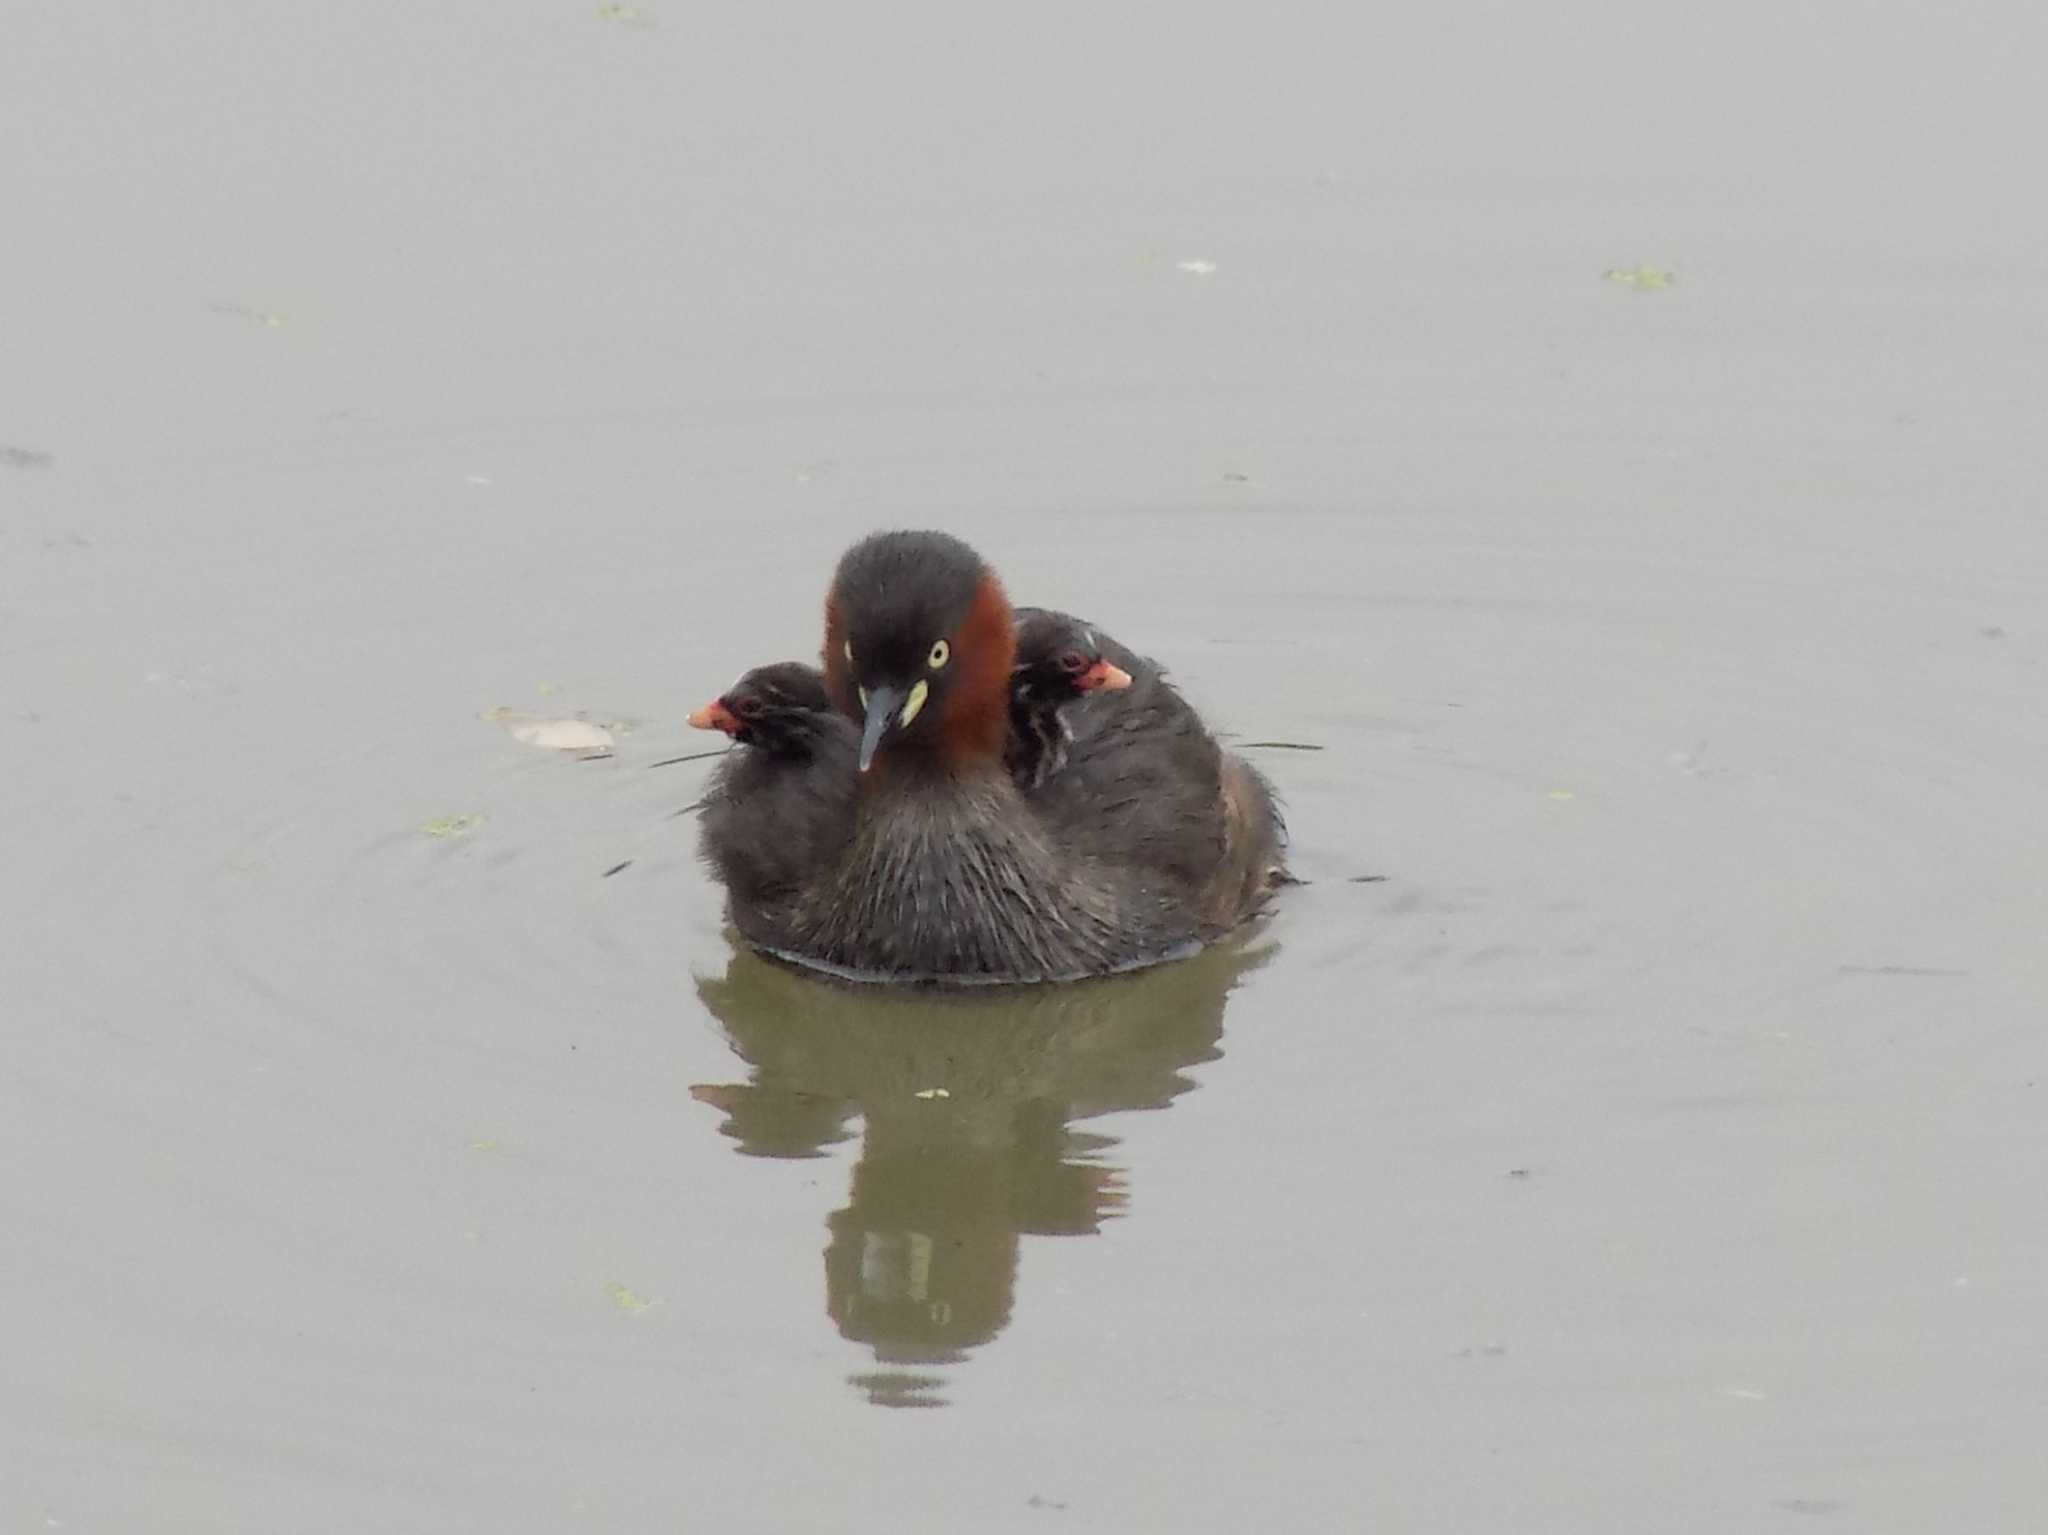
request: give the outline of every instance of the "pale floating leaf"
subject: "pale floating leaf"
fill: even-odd
[[[480,718],[500,724],[518,741],[538,748],[589,753],[609,753],[617,746],[614,734],[603,726],[584,719],[545,717],[501,706],[483,712]]]
[[[1548,792],[1547,797],[1554,801],[1564,802],[1573,800],[1577,797],[1573,791],[1561,789],[1557,789]]]
[[[1214,262],[1200,258],[1191,258],[1178,261],[1174,264],[1178,270],[1197,276],[1206,277],[1214,274],[1218,269]]]
[[[462,814],[438,818],[423,824],[420,829],[428,836],[444,839],[449,839],[466,835],[484,823],[486,817],[481,814]]]
[[[611,732],[591,722],[574,719],[552,719],[510,727],[514,738],[526,744],[542,748],[569,751],[611,751],[617,742]]]
[[[950,1099],[950,1093],[945,1087],[932,1087],[918,1091],[913,1095],[918,1099],[928,1101]]]

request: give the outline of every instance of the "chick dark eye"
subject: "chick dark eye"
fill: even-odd
[[[1079,651],[1069,650],[1062,653],[1058,659],[1058,663],[1062,670],[1071,675],[1078,675],[1087,669],[1088,661]]]
[[[935,641],[928,655],[928,663],[931,669],[938,670],[946,666],[950,657],[950,646],[944,638]]]
[[[762,700],[752,696],[745,696],[735,702],[732,707],[734,712],[743,719],[753,719],[761,714],[763,707]]]

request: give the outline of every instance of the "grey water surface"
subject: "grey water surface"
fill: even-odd
[[[74,1531],[2038,1530],[2048,1254],[2048,803],[2048,214],[2036,187],[2046,19],[2023,5],[1086,7],[113,3],[8,7],[0,53],[0,1254],[0,1529]],[[1285,796],[1303,880],[1243,941],[1138,977],[972,999],[845,991],[735,952],[693,848],[705,742],[680,721],[749,664],[814,653],[824,581],[845,543],[881,526],[942,526],[977,544],[1019,599],[1081,612],[1165,661]],[[591,760],[518,741],[492,709],[610,726],[617,751]]]

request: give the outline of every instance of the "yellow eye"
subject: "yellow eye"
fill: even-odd
[[[943,638],[934,642],[928,656],[928,662],[931,669],[938,670],[946,666],[950,656],[950,648],[948,642]]]

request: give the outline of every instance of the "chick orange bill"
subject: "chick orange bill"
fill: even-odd
[[[718,730],[730,735],[736,734],[742,722],[726,707],[723,696],[712,701],[689,715],[686,722],[693,728]]]
[[[1105,659],[1100,659],[1078,678],[1075,685],[1082,692],[1101,690],[1121,690],[1131,686],[1133,679],[1128,672]]]

